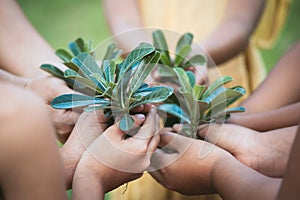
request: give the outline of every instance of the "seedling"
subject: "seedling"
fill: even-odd
[[[142,43],[130,52],[123,62],[116,64],[115,55],[117,55],[115,48],[109,47],[102,65],[98,65],[88,48],[79,48],[80,51],[73,51],[70,45],[69,46],[75,57],[66,56],[65,63],[73,63],[65,65],[70,68],[63,72],[54,66],[50,65],[42,65],[42,69],[46,70],[55,76],[64,80],[68,83],[72,83],[74,89],[85,94],[66,94],[56,97],[51,104],[53,108],[60,109],[69,109],[83,106],[85,111],[93,111],[99,109],[105,109],[109,111],[105,113],[109,116],[113,116],[123,131],[128,131],[133,127],[134,121],[130,115],[130,111],[137,106],[148,103],[159,103],[165,101],[173,92],[172,87],[162,86],[151,87],[143,82],[152,70],[153,70],[160,58],[160,53],[150,44]],[[66,55],[65,51],[60,50],[58,55]]]
[[[189,33],[186,33],[181,36],[177,43],[176,47],[176,51],[174,59],[172,59],[170,53],[166,39],[162,31],[161,30],[157,30],[152,33],[153,41],[155,47],[161,54],[161,58],[159,62],[160,63],[159,68],[160,76],[163,78],[169,78],[176,77],[176,75],[174,71],[173,72],[173,68],[178,67],[183,68],[181,69],[186,69],[189,67],[195,66],[202,65],[206,63],[206,59],[203,55],[199,54],[193,56],[189,59],[187,59],[192,50],[193,34]],[[193,72],[188,72],[191,73]]]
[[[205,85],[196,85],[194,79],[189,77],[187,73],[181,68],[175,67],[174,72],[178,78],[180,87],[176,95],[177,99],[170,99],[171,103],[160,105],[159,109],[172,115],[176,117],[183,123],[183,127],[182,132],[183,134],[193,138],[198,138],[197,134],[198,126],[202,124],[208,123],[219,122],[224,122],[225,119],[229,118],[231,113],[243,112],[246,110],[242,107],[226,108],[244,95],[246,91],[243,87],[239,86],[234,87],[230,88],[225,88],[223,85],[233,80],[231,77],[227,76],[222,77],[214,82],[208,87]]]

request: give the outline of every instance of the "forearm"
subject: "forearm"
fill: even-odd
[[[25,87],[28,82],[28,80],[24,78],[18,77],[5,71],[1,69],[0,70],[0,80],[1,82],[10,84],[20,87]]]
[[[74,178],[72,190],[73,190],[72,197],[73,200],[103,200],[104,198],[105,193],[102,186],[100,182],[95,175],[78,172],[78,174],[76,171],[76,175]]]
[[[120,48],[124,50],[126,53],[136,47],[139,43],[144,42],[151,42],[151,37],[149,37],[143,29],[137,29],[143,27],[139,10],[137,0],[129,0],[125,1],[121,0],[104,0],[105,15],[111,32],[114,37]],[[125,6],[129,9],[124,9]]]
[[[203,46],[212,58],[215,64],[219,64],[228,60],[244,50],[247,47],[248,41],[256,26],[263,11],[264,5],[264,0],[229,0],[225,11],[223,19],[217,29],[213,31],[211,35],[202,42]],[[213,63],[209,63],[208,62],[209,66],[214,66]]]
[[[40,65],[46,62],[51,61],[59,61],[52,49],[42,37],[37,33],[33,27],[28,21],[15,1],[9,0],[0,1],[0,53],[0,66],[7,71],[17,75],[31,78],[44,73],[39,69]]]
[[[274,110],[263,112],[258,113],[248,114],[233,115],[227,122],[232,123],[247,127],[258,131],[266,131],[297,125],[300,118],[300,102],[292,104]]]
[[[221,195],[223,199],[237,200],[241,199],[248,200],[257,200],[261,199],[264,200],[271,199],[275,199],[281,183],[281,179],[275,179],[267,177],[259,173],[244,165],[234,158],[232,157],[224,157],[224,158],[215,163],[213,167],[212,173],[212,177],[215,188],[217,192]]]

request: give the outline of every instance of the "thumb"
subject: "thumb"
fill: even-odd
[[[216,125],[208,125],[200,127],[198,131],[198,135],[203,138],[204,138],[204,140],[216,145],[230,152],[230,153],[234,153],[234,151],[238,148],[236,148],[243,139],[243,134],[239,131],[237,129],[241,128],[235,125],[227,124],[222,124],[218,125],[214,124]]]

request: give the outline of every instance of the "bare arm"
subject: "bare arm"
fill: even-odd
[[[300,81],[299,77],[300,63],[300,58],[299,54],[300,50],[300,42],[299,42],[291,48],[286,54],[277,64],[273,69],[269,75],[265,80],[253,94],[246,100],[242,104],[246,109],[246,114],[250,114],[255,113],[269,111],[283,107],[290,104],[296,103],[300,101]]]
[[[115,39],[123,50],[125,50],[125,53],[132,49],[142,42],[151,42],[151,37],[147,36],[144,30],[133,30],[138,28],[142,28],[143,26],[140,13],[138,6],[137,0],[125,0],[127,1],[119,0],[104,0],[105,15],[109,25],[111,32]],[[124,33],[128,31],[132,32]],[[118,36],[121,32],[122,34]]]
[[[294,103],[277,109],[258,113],[248,114],[232,115],[228,121],[230,123],[232,123],[247,127],[258,131],[268,131],[281,128],[292,126],[294,126],[298,124],[300,117],[300,102],[296,103]]]
[[[246,48],[251,35],[255,29],[256,26],[263,11],[265,0],[229,0],[226,8],[225,15],[223,19],[217,29],[212,32],[202,43],[203,46],[213,60],[217,65],[226,61],[235,56]],[[209,66],[213,66],[213,64],[209,62]]]
[[[45,74],[39,69],[40,65],[48,61],[59,61],[51,47],[47,43],[39,34],[33,27],[26,18],[21,10],[17,4],[14,0],[2,0],[0,3],[0,27],[1,25],[0,34],[0,66],[7,71],[20,76],[32,78],[39,75]]]

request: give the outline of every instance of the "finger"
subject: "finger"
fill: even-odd
[[[155,134],[157,135],[153,136],[148,146],[147,151],[148,152],[154,152],[156,149],[160,141],[160,136],[159,134]]]
[[[234,130],[234,125],[230,125],[228,124],[224,125],[220,125],[214,124],[216,125],[208,125],[203,127],[198,131],[198,135],[203,138],[204,138],[204,140],[216,145],[232,153],[234,152],[232,152],[235,148],[239,142],[241,142],[243,138],[240,138],[240,134]]]
[[[141,128],[134,137],[134,138],[139,139],[146,140],[144,139],[148,140],[147,143],[148,143],[151,138],[158,130],[159,125],[159,121],[156,112],[156,107],[154,106],[152,106],[148,115],[142,127]]]
[[[151,163],[147,170],[149,172],[157,178],[161,177],[160,176],[160,174],[158,174],[159,170],[170,165],[176,161],[179,157],[179,154],[175,153],[167,153],[160,149],[156,149],[153,153],[150,162],[151,160]]]
[[[179,153],[184,152],[194,141],[193,139],[182,136],[175,133],[170,132],[166,132],[162,134],[161,133],[160,139],[161,137],[160,142],[158,146],[162,148],[174,150],[178,152]]]

